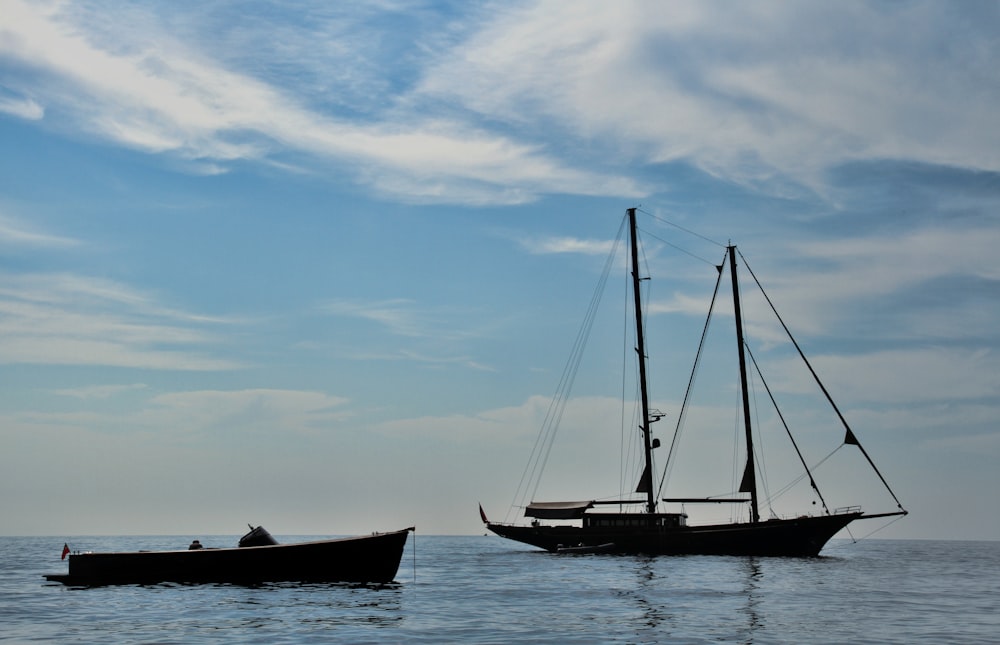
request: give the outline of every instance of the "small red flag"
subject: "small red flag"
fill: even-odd
[[[69,553],[70,555],[70,550],[68,546],[68,544],[64,544],[64,545],[61,556],[61,560],[64,560]]]
[[[479,508],[479,510],[481,518],[483,522],[484,523],[488,523],[488,520],[486,515],[480,503]]]

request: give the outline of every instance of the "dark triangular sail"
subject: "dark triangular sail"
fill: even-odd
[[[650,464],[647,464],[635,490],[636,493],[647,493],[652,490],[652,476]]]
[[[748,462],[745,468],[744,472],[738,492],[745,493],[750,493],[754,492],[755,484],[755,474],[752,462]]]

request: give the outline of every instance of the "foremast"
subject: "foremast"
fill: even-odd
[[[641,401],[641,423],[640,428],[642,432],[645,462],[643,473],[636,492],[644,492],[646,496],[646,512],[652,514],[656,512],[656,500],[652,483],[652,475],[653,471],[652,458],[653,443],[651,437],[646,368],[646,358],[644,342],[641,296],[641,279],[639,274],[636,208],[630,208],[626,210],[629,218],[633,295],[637,340],[637,347]]]
[[[759,511],[755,472],[755,465],[748,386],[747,381],[747,369],[744,348],[744,335],[742,321],[742,314],[736,262],[736,249],[735,245],[728,245],[728,250],[734,303],[736,336],[737,337],[743,413],[747,451],[747,460],[740,486],[739,492],[751,494],[751,521],[755,523],[759,522]]]

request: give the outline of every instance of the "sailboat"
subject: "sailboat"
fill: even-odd
[[[900,516],[908,514],[840,412],[782,320],[782,326],[846,430],[843,445],[857,448],[897,505],[895,511],[867,514],[859,505],[829,509],[793,437],[793,444],[814,492],[822,502],[822,512],[761,518],[750,394],[748,387],[748,357],[756,363],[745,342],[737,269],[737,247],[728,244],[723,264],[717,266],[716,294],[724,275],[724,265],[728,262],[732,282],[741,396],[741,439],[746,457],[737,492],[722,496],[658,498],[658,490],[653,481],[653,452],[661,442],[651,434],[651,424],[665,415],[650,408],[647,380],[647,361],[641,285],[638,238],[635,208],[628,208],[626,217],[629,232],[632,303],[634,312],[640,414],[639,419],[644,467],[634,492],[611,499],[586,498],[575,501],[532,501],[521,506],[530,523],[491,522],[480,505],[480,516],[487,529],[500,536],[553,552],[580,553],[638,553],[654,555],[703,554],[707,555],[816,556],[833,536],[856,520]],[[660,505],[730,504],[750,510],[731,515],[729,521],[689,525],[687,511],[665,512]]]

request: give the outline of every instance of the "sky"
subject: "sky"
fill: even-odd
[[[993,2],[453,2],[377,0],[369,2],[0,1],[0,535],[237,534],[249,522],[279,534],[350,534],[414,526],[424,534],[481,534],[478,503],[496,520],[506,516],[626,209],[639,207],[649,288],[647,329],[653,403],[667,415],[654,432],[668,444],[718,263],[728,242],[736,244],[909,515],[900,521],[857,525],[855,537],[1000,540],[996,498],[1000,452],[1000,81],[1000,7]],[[613,311],[595,325],[538,493],[539,499],[588,499],[620,493],[622,313]],[[700,447],[703,425],[732,434],[732,386],[711,383],[724,371],[711,360],[698,374],[706,393],[688,419],[683,440]],[[756,355],[781,358],[771,390],[804,410],[807,380],[792,373],[774,332],[748,303],[748,341]],[[708,492],[684,488],[713,468],[686,460],[670,475],[681,496]],[[854,490],[830,506],[861,504],[870,512],[893,511],[883,492],[870,503]],[[620,309],[622,281],[612,277],[601,308]]]

